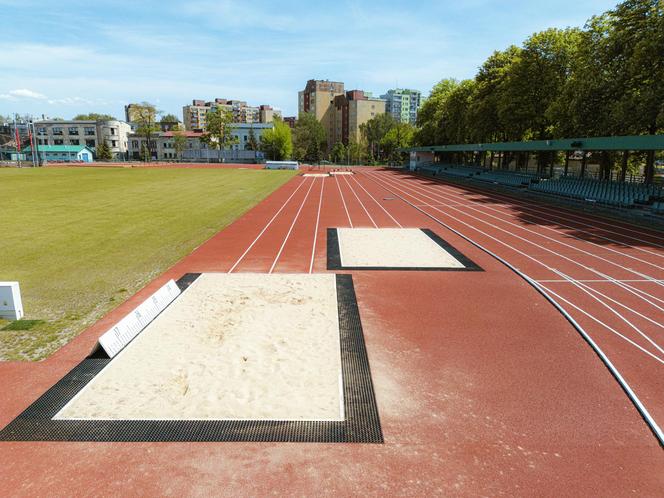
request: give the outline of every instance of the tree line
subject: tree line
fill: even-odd
[[[589,19],[583,28],[549,29],[531,35],[521,47],[511,46],[493,53],[482,65],[474,78],[466,80],[444,79],[435,86],[419,112],[415,143],[421,145],[550,139],[568,137],[656,134],[664,130],[664,0],[626,0],[607,12]]]

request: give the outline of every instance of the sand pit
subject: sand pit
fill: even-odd
[[[327,173],[307,173],[302,175],[304,177],[329,177],[329,174]]]
[[[334,171],[329,173],[332,175],[351,175],[355,174],[354,172],[350,171]]]
[[[342,267],[359,268],[464,268],[463,264],[418,228],[337,228],[341,263]]]
[[[339,331],[335,275],[311,275],[219,274],[212,273],[202,275],[59,412],[54,419],[120,420],[344,420]]]

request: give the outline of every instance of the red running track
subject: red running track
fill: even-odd
[[[596,230],[599,220],[570,216],[565,222],[577,228],[569,238],[559,225],[527,221],[536,214],[505,198],[388,171],[359,172],[352,177],[294,178],[255,208],[199,248],[43,363],[0,363],[0,425],[6,424],[85,356],[105,329],[167,280],[189,272],[326,272],[326,231],[328,227],[417,227],[430,228],[482,267],[484,272],[417,272],[357,271],[353,273],[385,441],[384,445],[240,443],[0,443],[0,489],[12,495],[149,494],[170,496],[295,494],[300,495],[544,495],[658,495],[664,487],[664,455],[645,423],[606,368],[573,328],[539,293],[505,266],[423,213],[436,217],[512,261],[554,291],[590,313],[599,314],[598,303],[576,285],[596,296],[601,292],[648,318],[642,318],[615,303],[611,305],[643,331],[652,324],[642,304],[644,297],[658,305],[661,285],[634,274],[653,275],[659,264],[656,232],[632,232],[613,223]],[[658,387],[656,380],[637,377],[655,359],[614,334],[604,331],[603,346],[613,345],[624,369],[634,359],[639,365],[628,375],[651,410],[658,413],[657,399],[646,399],[645,389]],[[655,347],[606,308],[600,318],[657,357]],[[607,235],[621,242],[605,246],[635,257],[627,265],[621,255],[584,241],[580,229],[592,231],[594,243]],[[599,277],[594,271],[622,280],[618,283]],[[636,246],[627,234],[649,241]],[[546,261],[545,267],[528,258]]]

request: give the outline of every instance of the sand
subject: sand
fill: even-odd
[[[301,176],[306,177],[328,177],[331,176],[327,173],[308,173]]]
[[[354,172],[350,171],[334,171],[329,173],[331,174],[329,175],[351,175],[355,174]]]
[[[343,420],[340,349],[335,275],[235,274],[208,273],[202,275],[79,393],[55,418],[60,419],[139,419],[214,420],[231,419],[266,420]]]
[[[464,265],[437,244],[419,229],[415,228],[337,228],[342,266],[347,267],[446,268],[464,268]]]

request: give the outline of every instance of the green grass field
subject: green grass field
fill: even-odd
[[[37,360],[45,358],[144,285],[257,203],[289,179],[295,173],[281,171],[214,169],[128,169],[122,168],[2,169],[0,173],[0,280],[19,281],[27,320],[36,320],[28,330],[0,330],[0,360]],[[9,325],[0,320],[0,329]]]

